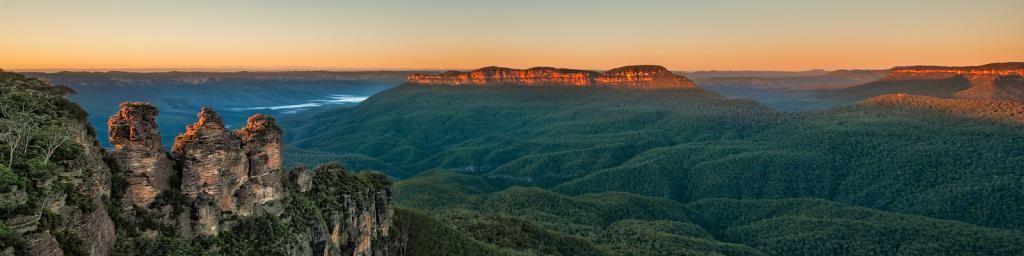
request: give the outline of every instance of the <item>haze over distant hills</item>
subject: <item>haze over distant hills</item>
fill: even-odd
[[[163,72],[147,73],[125,72],[79,72],[27,73],[56,84],[69,86],[77,92],[68,97],[80,104],[90,113],[89,120],[99,131],[101,135],[105,134],[107,117],[117,112],[117,107],[121,102],[130,101],[150,102],[159,108],[161,113],[156,120],[163,132],[163,145],[172,145],[174,131],[182,129],[194,120],[196,109],[204,107],[213,107],[219,110],[228,128],[245,126],[246,118],[256,113],[283,115],[331,106],[353,105],[378,92],[401,83],[412,71],[363,71],[343,72],[321,71],[295,71],[291,72]],[[106,139],[98,138],[103,145],[109,145]]]

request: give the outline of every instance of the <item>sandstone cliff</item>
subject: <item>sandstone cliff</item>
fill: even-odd
[[[171,187],[171,179],[175,174],[173,164],[160,140],[160,134],[155,119],[159,112],[156,108],[147,103],[135,102],[121,103],[119,112],[109,118],[109,140],[114,148],[110,155],[126,173],[128,182],[127,195],[123,197],[126,209],[132,205],[145,208],[160,194],[169,191]]]
[[[407,82],[412,84],[429,85],[515,85],[538,86],[597,86],[620,87],[639,89],[663,89],[696,88],[692,81],[683,76],[679,76],[660,66],[650,65],[640,65],[616,68],[603,73],[589,71],[543,67],[538,67],[522,70],[499,67],[487,67],[467,72],[450,71],[439,74],[414,74],[408,76]]]

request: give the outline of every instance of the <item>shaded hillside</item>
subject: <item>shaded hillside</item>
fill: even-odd
[[[820,96],[819,92],[825,90],[844,88],[872,82],[886,75],[889,71],[883,70],[839,70],[817,75],[786,76],[778,77],[743,77],[729,76],[711,77],[696,79],[696,83],[703,88],[711,90],[724,96],[735,98],[752,99],[773,108],[790,111],[800,111],[824,109],[839,105],[843,102]]]
[[[821,92],[821,95],[844,102],[850,103],[859,101],[880,95],[902,93],[943,98],[948,98],[952,97],[957,93],[965,90],[971,87],[970,81],[967,78],[960,76],[946,78],[919,80],[884,80],[872,82],[861,85],[848,88]]]
[[[1011,100],[1020,101],[1024,100],[1024,81],[1021,77],[1024,73],[1024,62],[1012,62],[1008,63],[995,63],[978,66],[954,67],[930,66],[914,66],[893,68],[889,74],[877,81],[858,86],[832,91],[823,92],[821,96],[847,102],[855,102],[876,96],[894,93],[903,93],[944,98],[976,99],[985,100]]]
[[[862,105],[909,109],[944,114],[948,114],[979,119],[1002,121],[1014,123],[1024,123],[1024,103],[1013,101],[949,99],[938,98],[905,94],[891,94],[871,98],[861,103]]]
[[[750,76],[746,77],[734,76],[720,76],[696,79],[697,83],[704,88],[725,87],[744,87],[760,89],[787,90],[837,89],[859,85],[877,80],[888,74],[888,70],[838,70],[819,75],[792,76],[776,77],[762,77]]]

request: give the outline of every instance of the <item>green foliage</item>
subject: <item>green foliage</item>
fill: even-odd
[[[161,236],[153,239],[138,237],[119,237],[116,242],[113,255],[123,256],[144,255],[188,256],[191,255],[202,255],[199,250],[193,247],[190,241],[174,237],[169,237]]]
[[[12,187],[13,186],[20,189],[25,189],[29,187],[29,180],[16,174],[8,167],[0,163],[0,193],[10,192]]]
[[[423,213],[412,209],[398,208],[395,213],[394,220],[395,230],[400,230],[402,235],[408,236],[406,251],[408,255],[414,256],[421,255],[464,255],[468,256],[477,255],[524,255],[526,254],[503,249],[474,240],[465,234]]]
[[[16,232],[7,227],[5,223],[0,222],[0,248],[6,248],[10,247],[15,249],[16,252],[23,252],[26,248],[26,244]]]
[[[846,206],[821,200],[807,199],[757,200],[708,199],[692,203],[688,206],[706,216],[708,221],[701,226],[708,227],[720,237],[726,240],[750,245],[772,255],[1019,255],[1024,253],[1024,232],[980,227],[960,222],[931,219],[912,215],[891,213],[863,208]]]
[[[501,247],[527,252],[534,255],[606,255],[603,251],[599,250],[595,245],[586,239],[580,237],[567,235],[557,232],[548,230],[528,220],[519,218],[500,215],[490,215],[469,211],[458,211],[437,216],[474,239]]]
[[[40,219],[39,225],[41,229],[50,230],[55,230],[63,223],[63,217],[47,208],[42,208],[40,214],[41,218]]]
[[[1020,255],[1024,232],[1004,229],[982,227],[966,223],[855,207],[817,199],[756,200],[707,199],[685,204],[665,199],[618,192],[568,196],[537,188],[516,187],[492,192],[484,192],[471,188],[488,186],[480,183],[486,181],[448,172],[433,172],[429,175],[403,180],[396,185],[396,194],[411,191],[426,194],[418,196],[400,196],[400,205],[421,205],[438,219],[476,240],[500,247],[537,254],[551,254],[596,249],[600,254],[615,255],[917,255],[924,253],[935,255]],[[479,199],[479,203],[457,204],[442,203],[436,207],[429,207],[433,199],[417,202],[406,202],[439,195],[433,182]]]
[[[657,221],[623,220],[610,225],[601,237],[597,238],[601,248],[613,255],[632,255],[639,251],[643,251],[645,255],[764,255],[764,253],[745,245],[727,243],[718,241],[699,226],[690,223],[670,221]]]
[[[506,190],[487,192],[475,188],[494,188],[487,181],[471,178],[472,176],[441,171],[436,171],[426,175],[404,180],[395,185],[400,205],[417,205],[429,210],[436,218],[477,240],[496,246],[536,254],[553,255],[674,255],[682,253],[692,255],[759,255],[758,251],[746,246],[718,241],[706,231],[688,220],[704,218],[682,204],[668,199],[639,196],[634,194],[615,192],[583,195],[572,197],[537,188],[514,187]],[[432,198],[446,195],[447,191],[458,191],[465,196],[471,196],[479,199],[470,203],[453,204]],[[420,193],[416,196],[404,196],[408,192]],[[439,191],[434,188],[439,186],[451,189]],[[434,201],[441,204],[431,206]]]
[[[64,255],[79,256],[85,256],[90,255],[88,251],[85,247],[84,241],[76,234],[66,230],[61,230],[52,234],[57,241]]]
[[[269,215],[262,215],[250,218],[244,218],[238,221],[236,225],[229,231],[220,233],[217,238],[219,245],[216,254],[221,255],[286,255],[294,250],[298,245],[298,241],[292,231],[291,227],[277,218]]]
[[[92,198],[88,196],[79,191],[77,186],[73,184],[69,183],[63,183],[58,184],[66,196],[65,200],[68,204],[76,207],[84,213],[90,213],[95,210],[97,206]]]
[[[29,179],[36,180],[48,180],[56,174],[57,165],[52,162],[47,162],[44,158],[38,157],[34,157],[25,161],[28,170],[27,175]]]

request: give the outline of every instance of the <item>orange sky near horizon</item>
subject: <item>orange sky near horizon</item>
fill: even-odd
[[[470,69],[493,65],[520,68],[548,66],[601,70],[632,64],[659,64],[674,70],[784,70],[880,68],[907,65],[977,65],[994,62],[1024,61],[1024,19],[1017,13],[1024,8],[1024,1],[998,0],[970,1],[711,1],[517,1],[442,1],[427,3],[409,0],[368,3],[360,1],[254,1],[4,1],[5,15],[1,15],[0,68],[14,70],[271,70]]]

